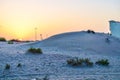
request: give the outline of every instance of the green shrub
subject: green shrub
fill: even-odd
[[[71,65],[72,66],[93,66],[93,62],[89,61],[91,60],[87,58],[83,59],[83,58],[80,59],[76,58],[72,58],[74,59],[69,59],[67,60],[67,64]]]
[[[96,33],[92,30],[87,30],[87,33],[90,33],[94,34]]]
[[[6,70],[10,69],[10,65],[8,64],[6,64],[5,68]]]
[[[17,67],[21,67],[22,66],[20,62],[17,66]]]
[[[109,65],[108,59],[102,59],[95,62],[97,63],[95,64],[107,66]]]
[[[42,50],[39,48],[32,48],[28,49],[28,52],[33,53],[35,53],[42,54]]]
[[[13,44],[13,41],[8,41],[8,44]]]
[[[0,37],[0,41],[6,41],[6,39],[2,37]]]
[[[93,62],[89,61],[91,60],[87,58],[85,59],[84,60],[84,64],[85,62],[87,66],[93,66]]]

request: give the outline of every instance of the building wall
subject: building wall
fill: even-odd
[[[111,34],[116,37],[120,38],[120,22],[118,21],[111,20],[110,22],[109,20]]]

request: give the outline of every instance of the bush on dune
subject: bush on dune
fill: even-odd
[[[13,44],[13,41],[8,41],[8,44]]]
[[[102,59],[97,61],[96,60],[96,64],[106,66],[110,65],[109,64],[108,59]]]
[[[2,37],[0,37],[0,41],[6,41],[6,39]]]
[[[28,51],[29,52],[31,53],[42,54],[42,49],[38,48],[29,48]]]
[[[10,69],[10,65],[8,64],[6,64],[5,69],[8,70]]]
[[[87,58],[83,59],[82,57],[82,59],[76,58],[72,58],[74,59],[69,59],[67,60],[67,64],[71,65],[72,66],[93,66],[93,62],[89,61],[91,60]]]
[[[95,31],[91,30],[87,30],[87,33],[90,33],[95,34]]]
[[[17,67],[21,67],[22,65],[20,62],[17,66]]]
[[[68,59],[67,62],[68,65],[75,66],[93,66],[94,63],[89,60],[91,59],[85,58],[86,59],[80,58],[81,59],[77,58],[71,58],[73,59]],[[108,59],[103,59],[96,61],[95,64],[99,65],[108,66],[109,64],[109,63]]]

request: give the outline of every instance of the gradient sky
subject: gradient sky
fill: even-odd
[[[43,38],[48,37],[55,34],[66,32],[74,31],[78,31],[90,29],[100,32],[109,32],[109,25],[108,21],[111,20],[115,20],[120,21],[120,4],[119,6],[120,0],[0,0],[0,37],[7,37],[5,38],[10,39],[14,38],[17,39],[30,40],[34,40],[34,30],[36,26],[37,28],[38,39],[40,39],[39,34],[43,34]]]

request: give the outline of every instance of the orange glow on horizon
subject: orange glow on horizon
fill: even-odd
[[[35,32],[34,28],[37,27],[37,39],[40,40],[40,34],[42,34],[43,38],[46,38],[52,35],[60,33],[75,31],[79,31],[84,30],[91,29],[97,32],[105,32],[105,33],[109,32],[109,26],[108,21],[112,19],[115,20],[120,21],[120,5],[119,7],[120,0],[76,0],[58,0],[60,1],[52,0],[0,0],[0,37],[4,37],[8,39],[14,39],[31,40],[35,40]]]

